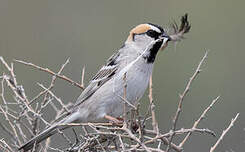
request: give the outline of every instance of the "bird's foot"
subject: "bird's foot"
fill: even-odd
[[[140,126],[139,127],[140,124],[135,123],[137,122],[132,122],[131,125],[131,130],[135,133],[136,133]]]
[[[114,124],[116,125],[120,125],[120,127],[123,123],[125,121],[121,118],[120,117],[116,118],[108,115],[105,115],[104,118],[108,120]]]

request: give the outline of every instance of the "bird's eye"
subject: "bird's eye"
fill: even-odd
[[[153,38],[157,39],[160,35],[161,34],[153,30],[148,30],[146,33],[147,35]]]

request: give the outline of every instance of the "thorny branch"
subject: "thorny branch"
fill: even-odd
[[[70,83],[75,86],[81,88],[79,89],[84,89],[84,87],[80,84],[67,77],[68,76],[58,74],[50,70],[51,69],[41,67],[36,65],[32,63],[25,62],[20,60],[15,60],[15,62],[22,63],[22,64],[30,66],[40,70],[48,73],[52,75],[62,79]]]
[[[214,136],[216,134],[211,130],[207,128],[197,128],[198,125],[203,118],[205,118],[206,114],[218,100],[219,96],[213,100],[211,104],[206,108],[197,120],[193,124],[192,128],[186,129],[182,128],[177,130],[177,122],[180,115],[184,98],[188,92],[192,83],[199,73],[202,64],[207,56],[207,52],[206,52],[193,75],[190,79],[184,91],[180,96],[180,100],[173,124],[175,126],[168,132],[163,133],[159,130],[154,107],[152,92],[152,77],[150,78],[149,87],[149,108],[150,112],[143,117],[137,112],[135,116],[136,120],[132,120],[132,117],[126,121],[135,121],[131,123],[136,123],[134,127],[127,125],[118,125],[110,123],[81,123],[59,124],[65,126],[70,125],[83,127],[85,133],[84,135],[76,136],[76,142],[71,146],[72,141],[70,141],[64,133],[60,132],[63,137],[67,140],[68,144],[66,150],[73,152],[81,150],[84,151],[133,151],[156,151],[163,152],[164,144],[170,151],[170,147],[177,152],[181,152],[183,150],[183,146],[193,133],[202,133]],[[25,125],[22,123],[14,123],[14,121],[27,119],[27,120],[31,121],[35,119],[40,120],[46,125],[51,125],[42,116],[42,112],[46,107],[51,106],[52,101],[51,100],[43,106],[33,109],[31,106],[25,110],[29,110],[32,109],[35,115],[21,114],[15,113],[7,106],[10,104],[5,98],[4,93],[5,83],[9,86],[17,97],[33,106],[39,104],[39,102],[31,102],[27,99],[23,90],[18,90],[17,80],[11,67],[6,63],[2,57],[0,59],[3,64],[10,73],[10,75],[4,74],[1,77],[1,98],[3,101],[3,105],[0,105],[0,111],[10,127],[10,128],[1,123],[1,129],[11,136],[13,142],[6,142],[4,139],[0,140],[0,148],[9,151],[15,151],[18,146],[26,140],[30,134],[37,134],[36,130],[43,130],[36,123],[32,123]],[[67,107],[61,99],[54,94],[51,90],[55,86],[54,82],[58,74],[59,76],[69,61],[68,59],[61,67],[58,73],[54,74],[49,87],[45,87],[41,84],[38,85],[45,90],[39,93],[39,96],[34,97],[31,101],[35,100],[45,93],[54,99],[61,105],[61,109],[56,108],[55,112],[58,114],[60,110],[68,111]],[[51,149],[58,151],[62,151],[65,149],[50,147],[50,140],[48,139],[44,147],[43,146],[35,145],[33,150],[38,151],[46,149],[46,150]],[[237,114],[227,129],[223,133],[210,151],[213,151],[224,137],[224,136],[234,124],[238,116]],[[183,140],[178,146],[172,142],[174,136],[182,135],[187,134]],[[138,111],[139,106],[129,105],[124,94],[123,100],[127,105],[137,111]],[[151,123],[152,128],[146,128],[148,123]],[[31,130],[28,128],[33,128],[35,125],[38,129]],[[84,72],[82,72],[82,82],[84,78]],[[17,107],[24,104],[16,104]],[[28,132],[26,132],[24,128],[28,129]],[[148,118],[152,118],[150,122]],[[157,147],[153,146],[157,143]],[[19,103],[18,100],[15,102]]]
[[[89,123],[62,124],[65,125],[79,126],[90,127],[93,131],[86,132],[87,136],[83,136],[83,139],[77,139],[78,141],[76,146],[66,148],[72,151],[77,151],[82,148],[83,150],[100,149],[105,150],[109,143],[110,150],[120,149],[124,151],[130,150],[159,151],[163,151],[161,144],[167,145],[167,152],[171,148],[178,152],[182,151],[183,146],[192,133],[196,132],[210,134],[214,136],[214,132],[208,129],[201,129],[196,127],[219,98],[214,99],[212,103],[206,108],[197,121],[196,120],[191,129],[184,129],[176,130],[177,126],[177,122],[181,111],[184,98],[188,92],[192,83],[199,73],[202,64],[207,56],[207,52],[206,52],[193,75],[190,79],[184,91],[180,96],[180,99],[177,111],[173,121],[173,129],[166,133],[161,133],[158,128],[158,123],[155,114],[152,93],[152,77],[150,78],[149,91],[149,98],[150,114],[152,126],[152,129],[143,128],[139,127],[135,130],[130,130],[133,128],[128,128],[128,125],[119,126],[115,126],[115,124],[107,123]],[[17,81],[13,69],[6,63],[2,57],[0,59],[10,73],[11,77],[5,74],[1,77],[2,81],[1,90],[1,95],[4,105],[7,105],[8,103],[4,97],[4,80],[11,87],[16,96],[29,103],[23,91],[17,91]],[[26,136],[25,131],[22,130],[22,126],[20,124],[16,125],[13,122],[8,116],[16,117],[20,117],[10,113],[7,106],[5,106],[5,110],[1,105],[0,107],[1,113],[2,113],[11,127],[10,130],[4,129],[9,134],[14,134],[13,139],[16,143],[15,145],[19,146],[21,142],[22,144],[19,134]],[[68,59],[62,66],[58,73],[54,74],[51,83],[49,87],[47,88],[40,84],[39,84],[44,90],[38,95],[46,93],[50,94],[55,99],[59,102],[63,109],[68,110],[61,99],[54,95],[54,93],[50,90],[55,86],[54,83],[56,78],[63,70],[65,66],[69,61]],[[216,144],[212,147],[210,151],[214,150],[237,119],[238,114],[232,121],[228,128],[223,132]],[[177,147],[172,141],[173,137],[177,135],[181,135],[183,134],[187,134],[183,141]],[[17,147],[10,147],[13,145],[7,143],[3,140],[1,140],[1,147],[5,147],[10,151]],[[143,124],[137,124],[140,126],[145,126],[148,121],[140,121],[141,117],[139,115],[137,122],[143,122]],[[108,140],[113,137],[118,142],[114,142],[115,146],[112,146]],[[54,149],[59,150],[61,149],[49,147],[49,144],[46,144],[45,149]],[[28,110],[30,111],[31,108],[34,114],[38,111],[29,106]],[[151,146],[152,143],[158,143],[157,149]],[[127,138],[135,141],[129,143],[125,142]],[[46,121],[40,116],[37,119],[42,119],[44,123]],[[84,72],[82,72],[82,82],[84,78]],[[40,111],[35,115],[40,115],[41,109]],[[138,107],[134,107],[136,111]],[[93,141],[92,144],[88,140]],[[30,119],[30,116],[25,118]],[[143,129],[140,132],[139,128]],[[39,97],[37,95],[34,99]],[[38,148],[36,144],[35,149]],[[15,79],[13,82],[10,80]],[[50,125],[47,121],[46,124]],[[6,128],[4,125],[2,128]],[[124,94],[124,99],[126,100]],[[41,107],[42,109],[46,107]],[[131,119],[127,121],[132,121]],[[42,70],[46,72],[48,71]],[[62,136],[66,137],[65,135]]]
[[[170,142],[168,143],[171,143],[175,134],[174,132],[175,132],[177,126],[177,122],[179,118],[182,108],[183,100],[184,102],[184,97],[186,96],[190,89],[190,87],[193,82],[198,75],[201,71],[201,67],[203,63],[207,57],[208,52],[205,53],[205,54],[198,65],[194,73],[190,78],[187,84],[183,93],[179,95],[179,101],[178,105],[177,110],[173,119],[173,122],[172,129],[169,131],[173,132],[169,139]],[[167,152],[171,149],[171,145],[169,144],[166,150]]]

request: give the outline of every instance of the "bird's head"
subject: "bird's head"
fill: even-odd
[[[163,29],[161,26],[155,24],[149,23],[144,23],[146,24],[141,24],[133,28],[130,32],[128,37],[126,41],[126,43],[133,43],[136,45],[146,46],[157,42],[162,43],[161,47],[162,47],[171,39],[168,35]]]
[[[162,51],[167,45],[169,41],[177,42],[184,38],[183,35],[186,33],[188,33],[191,27],[188,20],[188,16],[186,13],[181,19],[181,23],[179,27],[178,27],[176,23],[173,24],[173,28],[174,32],[170,35],[167,34],[161,26],[155,24],[149,23],[141,24],[133,28],[130,32],[125,44],[131,45],[132,47],[136,48],[135,50],[139,51],[143,54],[144,54],[147,59],[148,62],[154,62],[155,58],[156,55],[160,48]]]
[[[171,39],[168,35],[163,29],[162,27],[154,24],[148,23],[144,24],[141,24],[135,27],[131,30],[127,39],[125,43],[126,45],[130,45],[138,52],[139,52],[145,56],[143,57],[147,59],[147,62],[151,63],[154,62],[157,53],[161,48],[165,48],[167,44]]]

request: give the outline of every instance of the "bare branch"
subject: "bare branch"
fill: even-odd
[[[4,110],[2,106],[0,106],[0,109],[1,111],[4,115],[5,119],[8,123],[10,125],[11,129],[13,132],[12,136],[13,134],[12,139],[13,137],[15,141],[15,143],[16,141],[19,146],[20,144],[21,143],[16,129],[13,122],[9,119],[7,112]]]
[[[149,95],[148,95],[150,103],[150,106],[152,118],[152,126],[154,131],[158,133],[159,132],[158,125],[156,118],[155,111],[155,106],[153,102],[152,87],[153,86],[152,81],[152,75],[150,76],[149,85]]]
[[[64,104],[62,100],[55,95],[52,91],[48,90],[48,88],[44,87],[42,84],[38,83],[39,86],[47,91],[48,91],[48,93],[56,99],[62,107],[64,109],[65,109],[66,112],[70,112],[69,111],[65,105]]]
[[[124,103],[123,112],[124,126],[125,124],[127,128],[127,109],[126,108],[127,104],[126,100],[127,102],[127,91],[126,93],[127,89],[127,73],[124,73],[123,79],[124,83],[123,92],[123,99]]]
[[[10,145],[6,143],[4,139],[0,139],[0,149],[4,150],[2,151],[7,151],[8,150],[10,152],[14,152],[14,151],[10,146]]]
[[[140,114],[139,109],[139,105],[134,105],[127,101],[126,96],[127,82],[126,73],[124,79],[124,86],[123,95],[119,96],[124,104],[124,124],[106,123],[79,123],[59,124],[59,128],[67,128],[80,125],[84,133],[79,135],[75,134],[75,141],[68,138],[65,134],[58,130],[67,142],[66,149],[54,148],[49,146],[50,140],[48,138],[45,145],[35,143],[32,151],[46,151],[50,149],[58,151],[68,151],[72,152],[87,151],[148,151],[165,152],[171,150],[178,152],[183,152],[183,146],[193,133],[199,133],[215,136],[215,133],[211,130],[207,128],[197,128],[201,120],[205,118],[206,114],[212,107],[218,101],[219,97],[215,98],[212,102],[203,112],[200,116],[194,123],[191,128],[184,129],[186,128],[177,129],[177,125],[181,112],[184,99],[188,93],[193,82],[201,71],[201,67],[204,61],[207,57],[207,52],[206,52],[197,67],[194,73],[190,78],[183,92],[180,96],[178,104],[178,108],[174,116],[173,123],[170,131],[164,132],[160,131],[156,117],[155,106],[153,100],[153,89],[152,76],[150,77],[149,84],[149,92],[148,96],[149,100],[149,105],[146,114]],[[24,64],[34,68],[48,73],[52,75],[51,81],[48,87],[38,84],[42,89],[35,97],[29,100],[25,94],[23,87],[18,85],[14,72],[14,67],[12,62],[9,66],[1,56],[0,59],[1,62],[7,70],[9,75],[4,73],[0,76],[1,82],[1,91],[0,96],[3,101],[0,107],[0,113],[7,122],[7,126],[4,126],[5,123],[0,123],[0,129],[4,131],[14,139],[10,143],[0,139],[0,149],[3,149],[7,151],[15,151],[21,143],[26,142],[30,135],[34,136],[42,130],[43,122],[46,128],[51,125],[43,117],[44,108],[50,106],[55,110],[56,114],[54,121],[56,121],[63,117],[69,113],[69,107],[57,96],[53,89],[57,78],[60,78],[80,88],[84,88],[84,83],[85,67],[83,67],[81,75],[81,82],[77,83],[74,81],[61,74],[63,70],[69,62],[69,59],[66,60],[57,73],[34,64],[16,60],[16,62]],[[190,27],[186,16],[183,16],[181,22],[181,26],[178,28],[177,24],[175,24],[175,34],[179,35],[180,40],[184,33],[188,32]],[[224,137],[236,120],[239,114],[238,113],[226,130],[225,130],[216,143],[210,150],[215,149],[220,142]],[[6,90],[5,89],[8,85],[12,92],[13,90],[15,102],[11,103],[5,99]],[[175,136],[186,136],[178,146],[172,141]],[[126,106],[132,109],[130,117],[128,111],[126,114]],[[42,97],[42,102],[36,102],[38,98]],[[58,104],[52,101],[57,100]],[[167,147],[166,151],[162,150]]]
[[[219,96],[215,98],[210,105],[206,108],[198,119],[198,120],[195,121],[192,127],[192,129],[195,129],[197,127],[201,120],[205,118],[206,114],[218,100],[220,97],[221,96]],[[183,147],[183,146],[187,140],[191,135],[192,132],[189,132],[183,140],[179,145],[179,147]]]
[[[179,118],[182,108],[183,101],[185,96],[186,96],[190,89],[190,87],[192,83],[201,71],[201,66],[207,57],[208,52],[205,52],[205,54],[198,65],[194,73],[190,79],[189,80],[184,91],[180,96],[179,102],[177,110],[173,119],[172,131],[173,133],[170,137],[170,143],[171,143],[173,138],[175,134],[174,132],[175,132],[177,126],[177,122]],[[170,147],[171,145],[169,144],[166,151],[168,152],[169,151],[171,147]]]
[[[85,65],[82,70],[81,83],[81,85],[84,89],[84,82],[85,70]]]
[[[52,75],[62,79],[77,87],[81,89],[84,89],[84,87],[78,83],[69,78],[64,75],[60,75],[50,70],[51,69],[41,67],[36,65],[32,63],[25,62],[20,60],[15,60],[15,62],[22,63],[22,64],[30,66],[42,71],[46,72]]]
[[[218,145],[223,139],[224,137],[228,132],[234,124],[237,119],[239,115],[239,113],[237,113],[235,117],[235,118],[232,119],[228,127],[224,130],[223,131],[221,135],[215,144],[211,147],[210,152],[214,152],[214,151]]]

